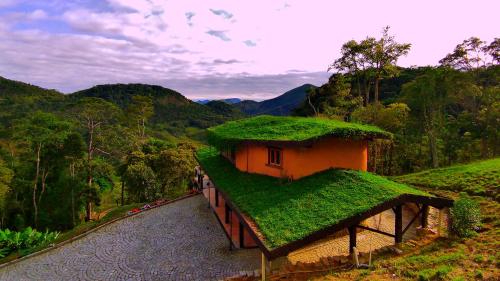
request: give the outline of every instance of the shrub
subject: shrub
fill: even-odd
[[[10,229],[0,230],[0,258],[4,257],[11,253],[11,252],[18,251],[28,250],[40,246],[45,245],[55,240],[59,236],[59,232],[40,232],[29,227],[20,232],[12,231],[8,230]]]
[[[481,214],[479,204],[470,198],[464,193],[460,193],[460,197],[454,204],[451,210],[452,228],[453,232],[460,237],[470,237],[474,235],[475,231],[479,229],[481,221]]]

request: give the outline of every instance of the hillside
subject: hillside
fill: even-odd
[[[29,84],[0,77],[0,124],[7,126],[15,119],[23,117],[28,113],[38,110],[54,111],[61,107],[65,100],[65,96],[60,92],[53,90],[49,90]]]
[[[95,97],[107,100],[125,110],[134,95],[143,95],[150,96],[153,100],[155,113],[151,120],[155,130],[167,131],[176,135],[197,135],[201,129],[225,122],[223,121],[244,117],[240,111],[226,104],[213,103],[206,105],[196,103],[188,99],[181,94],[173,90],[159,86],[142,84],[124,84],[100,85],[67,95],[61,93],[55,90],[50,90],[29,84],[0,77],[0,127],[9,127],[14,120],[22,118],[28,114],[39,110],[56,113],[60,113],[64,111],[67,105],[85,97]]]
[[[175,127],[193,127],[206,128],[232,118],[232,116],[224,116],[210,107],[192,101],[188,99],[181,94],[173,90],[159,86],[142,84],[113,84],[109,85],[100,85],[71,94],[70,96],[77,99],[85,97],[98,97],[112,102],[124,109],[131,101],[133,95],[144,95],[153,98],[155,113],[151,120],[155,124],[167,123]]]
[[[293,89],[275,98],[259,102],[247,100],[234,104],[239,109],[246,114],[251,115],[264,115],[262,114],[270,115],[283,116],[290,115],[291,111],[303,102],[306,96],[308,89],[316,86],[309,84],[305,84]]]
[[[500,241],[500,219],[498,215],[500,211],[500,204],[488,197],[483,196],[473,196],[474,200],[480,203],[483,224],[476,237],[461,239],[455,237],[441,238],[430,244],[424,240],[411,244],[404,243],[400,246],[404,253],[397,255],[387,253],[374,257],[374,264],[372,269],[366,270],[355,270],[330,274],[313,280],[471,280],[497,280],[500,276],[500,263],[498,251],[498,241]],[[458,197],[458,192],[464,191],[470,194],[478,194],[476,190],[485,190],[484,195],[493,190],[497,195],[500,181],[500,158],[479,161],[464,165],[459,165],[400,176],[392,178],[399,182],[413,184],[424,190],[451,197]]]
[[[457,165],[449,167],[437,169],[433,169],[411,174],[395,177],[394,180],[419,187],[437,190],[447,190],[457,192],[466,192],[471,195],[486,196],[491,197],[500,203],[500,195],[499,191],[500,183],[500,158],[474,162],[463,165]]]

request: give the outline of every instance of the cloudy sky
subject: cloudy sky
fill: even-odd
[[[261,0],[247,1],[159,0],[0,0],[0,76],[59,90],[66,93],[105,83],[146,83],[157,84],[174,89],[193,99],[204,98],[238,97],[256,99],[273,97],[304,83],[321,84],[328,80],[327,66],[338,56],[341,43],[351,39],[360,40],[367,36],[379,36],[383,26],[389,25],[398,41],[414,44],[410,54],[399,62],[402,66],[421,65],[434,65],[464,39],[475,35],[487,41],[499,36],[499,23],[497,13],[500,9],[500,0],[480,0],[465,2],[454,0],[397,1]]]

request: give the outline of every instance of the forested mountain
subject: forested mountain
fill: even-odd
[[[27,225],[43,229],[62,230],[72,228],[84,219],[89,220],[101,211],[116,205],[119,200],[123,203],[143,202],[161,198],[171,198],[186,192],[187,180],[194,166],[193,147],[197,140],[203,140],[203,129],[236,118],[244,117],[242,113],[224,102],[210,102],[207,106],[193,102],[177,92],[163,87],[140,84],[126,84],[102,85],[67,95],[21,82],[0,78],[0,228],[23,230]]]
[[[245,100],[233,105],[246,114],[251,115],[262,115],[260,114],[283,116],[289,115],[292,111],[304,101],[308,90],[316,86],[309,84],[304,84],[285,93],[275,98],[258,102],[249,100]]]
[[[207,106],[212,109],[216,113],[225,117],[232,118],[241,118],[245,116],[246,115],[239,110],[239,109],[232,105],[224,101],[214,100],[216,101],[211,101],[205,104]]]
[[[188,99],[181,94],[173,90],[159,86],[140,84],[114,84],[110,85],[100,85],[68,95],[72,99],[80,99],[84,97],[94,97],[103,99],[113,103],[124,109],[131,103],[134,96],[146,96],[152,99],[154,107],[154,114],[151,118],[152,124],[168,124],[177,127],[193,127],[204,128],[221,123],[232,117],[228,112],[221,113],[212,107],[200,104],[192,101]]]
[[[228,104],[233,104],[241,102],[241,99],[237,98],[226,98],[228,99],[213,100],[205,99],[199,100],[195,100],[195,102],[202,104],[206,104],[212,101],[220,101],[224,102]]]
[[[63,94],[54,90],[49,90],[21,82],[15,81],[0,77],[0,123],[7,127],[15,119],[23,116],[37,110],[42,110],[53,111],[62,107],[66,99]]]

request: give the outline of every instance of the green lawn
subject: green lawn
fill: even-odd
[[[240,172],[231,164],[219,155],[215,148],[205,148],[198,151],[197,158],[216,186],[227,194],[238,208],[254,220],[265,237],[264,243],[270,250],[297,240],[340,221],[368,210],[377,205],[403,194],[430,195],[425,192],[414,189],[406,185],[393,182],[385,178],[365,172],[342,170],[330,170],[289,183],[273,177]]]
[[[345,138],[363,139],[366,138],[392,138],[391,134],[375,126],[344,122],[336,120],[307,117],[288,117],[266,116],[259,116],[250,118],[227,122],[221,125],[214,127],[208,129],[209,142],[213,145],[219,147],[229,144],[247,140],[266,141],[304,141],[328,135]]]
[[[399,182],[416,186],[439,190],[447,190],[457,192],[466,192],[471,195],[475,195],[493,197],[496,201],[500,201],[500,158],[495,159],[473,162],[469,164],[452,166],[450,167],[430,170],[396,177],[393,179]]]

